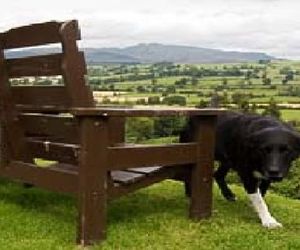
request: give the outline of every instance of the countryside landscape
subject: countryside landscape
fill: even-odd
[[[211,179],[210,166],[216,170],[220,165],[210,154],[215,145],[211,119],[206,118],[220,111],[181,111],[186,108],[216,108],[273,117],[300,131],[300,21],[299,16],[300,0],[255,0],[251,1],[229,0],[179,0],[41,1],[3,1],[0,10],[0,117],[0,250],[256,250],[300,250],[300,157],[292,162],[288,175],[281,181],[272,183],[263,200],[258,193],[248,195],[237,174],[230,170],[225,180],[236,197],[236,201],[226,201],[216,181]],[[261,156],[273,172],[275,167],[283,169],[285,164],[273,164],[291,155],[291,150],[299,146],[294,133],[280,137],[281,130],[276,130],[269,138],[256,133],[263,145],[258,144],[240,153],[243,142],[230,138],[221,149],[233,149],[232,158],[242,158],[242,162]],[[200,142],[179,143],[180,133],[187,123],[186,113],[202,115]],[[264,187],[266,177],[256,170],[264,166],[254,160],[247,177],[260,179]],[[276,144],[277,152],[267,150],[268,139]],[[233,133],[243,131],[243,124],[230,126]],[[185,168],[192,169],[192,179],[185,175]],[[182,181],[185,177],[193,183],[189,186]],[[291,135],[293,139],[290,144],[283,141]],[[188,189],[192,190],[192,197],[188,198]],[[263,146],[263,153],[256,150]],[[167,114],[176,116],[157,116]]]
[[[224,52],[213,49],[213,58],[207,54],[183,58],[173,50],[172,58],[162,56],[164,46],[144,45],[136,46],[135,57],[128,55],[118,55],[115,49],[101,49],[97,54],[94,50],[86,49],[87,73],[87,81],[93,91],[97,106],[146,107],[153,106],[159,108],[164,106],[183,107],[221,107],[247,113],[257,113],[274,116],[300,129],[300,62],[272,57],[262,53],[234,53],[224,56]],[[235,174],[229,177],[231,185],[238,196],[238,201],[234,204],[225,201],[216,187],[214,189],[214,207],[212,219],[198,223],[187,220],[185,212],[189,202],[184,195],[182,183],[166,181],[113,202],[109,206],[109,238],[99,246],[95,245],[92,249],[299,249],[300,245],[299,237],[300,229],[299,213],[300,185],[300,164],[299,160],[294,163],[290,176],[281,183],[274,185],[267,199],[273,212],[285,227],[270,232],[261,227]],[[0,242],[5,249],[73,249],[74,221],[76,202],[73,198],[44,191],[34,188],[26,190],[20,185],[2,180],[0,185],[2,218],[0,226],[10,230],[2,230]],[[182,117],[168,118],[132,118],[127,121],[127,142],[152,143],[177,142],[179,133],[186,121]],[[15,85],[62,85],[62,79],[55,77],[31,77],[21,80],[15,79],[11,82]],[[38,165],[48,165],[43,160],[37,159]],[[152,56],[155,53],[160,55],[159,59]],[[22,224],[26,224],[26,231],[23,230]],[[35,50],[25,52],[35,54]],[[201,48],[202,53],[207,50]]]

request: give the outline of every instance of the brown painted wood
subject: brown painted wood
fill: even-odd
[[[7,59],[6,63],[7,65],[8,76],[11,78],[27,77],[32,76],[50,76],[61,75],[63,74],[62,67],[62,60],[63,54],[60,53],[56,54],[44,55],[38,56],[34,56],[22,58]],[[83,75],[87,73],[86,68],[83,64],[78,64],[78,70]],[[84,56],[83,52],[79,52],[79,57],[84,61]]]
[[[35,165],[28,163],[20,162],[16,161],[12,161],[9,165],[1,169],[0,172],[1,176],[15,179],[25,183],[31,184],[54,191],[70,193],[76,193],[78,185],[78,178],[76,173],[68,171],[61,170],[57,167],[56,169],[38,167]]]
[[[77,238],[77,242],[83,245],[88,245],[106,238],[106,221],[107,187],[107,181],[108,157],[107,148],[109,144],[109,135],[108,122],[105,120],[95,119],[88,117],[79,120],[80,127],[81,145],[79,169],[79,191],[78,195],[79,201],[79,226]]]
[[[137,190],[151,185],[162,181],[166,179],[170,179],[174,178],[174,177],[180,168],[176,167],[164,167],[154,175],[153,176],[149,176],[141,181],[135,182],[129,185],[120,185],[120,183],[117,183],[117,185],[109,186],[108,193],[108,197],[110,200],[118,198],[129,193],[133,192]]]
[[[215,133],[216,117],[194,117],[193,121],[197,129],[196,129],[194,137],[196,142],[200,143],[199,144],[197,152],[197,162],[193,165],[191,175],[191,196],[190,213],[190,217],[196,220],[204,218],[210,217],[212,212],[212,187],[213,175],[214,153]]]
[[[110,119],[109,120],[109,137],[110,145],[113,145],[119,143],[124,143],[125,139],[125,121],[126,123],[125,117],[114,117]]]
[[[20,116],[20,120],[23,126],[25,133],[26,137],[46,137],[50,141],[55,142],[59,142],[75,144],[79,144],[79,132],[78,125],[76,121],[72,116],[64,115],[54,115],[31,113],[25,113]]]
[[[10,157],[9,155],[9,151],[8,146],[9,144],[7,140],[8,140],[7,134],[5,133],[5,129],[3,128],[3,124],[0,123],[0,169],[3,168],[8,165]]]
[[[123,170],[128,168],[157,166],[158,165],[164,166],[168,165],[172,165],[185,164],[192,163],[196,161],[196,156],[197,144],[193,143],[181,143],[183,144],[163,145],[143,145],[135,146],[113,147],[109,147],[109,153],[108,157],[109,161],[109,170]]]
[[[136,173],[128,171],[111,171],[111,177],[113,181],[119,183],[123,185],[128,185],[136,182],[141,180],[146,177],[144,174]]]
[[[26,105],[18,104],[16,106],[17,108],[20,112],[35,113],[53,114],[66,113],[70,113],[70,107],[65,106],[47,105]]]
[[[222,113],[224,111],[221,109],[208,109],[186,108],[171,108],[173,107],[155,108],[151,107],[147,108],[116,108],[108,107],[110,108],[100,107],[88,107],[86,108],[73,108],[71,111],[73,115],[80,116],[108,116],[113,117],[111,116],[122,117],[148,117],[171,116],[195,116],[199,115],[204,116],[215,116]]]
[[[10,87],[8,80],[8,76],[7,74],[5,62],[4,53],[0,46],[0,114],[2,129],[4,129],[3,133],[8,137],[4,140],[7,144],[6,148],[7,148],[10,157],[14,157],[12,158],[18,160],[24,159],[25,154],[26,150],[25,145],[23,140],[24,134],[19,122],[18,113],[15,108]]]
[[[68,92],[69,97],[71,98],[71,102],[73,107],[90,107],[94,105],[92,95],[89,89],[86,85],[84,75],[80,69],[87,68],[83,57],[80,56],[76,42],[76,38],[79,31],[76,23],[72,22],[67,22],[62,25],[61,30],[62,45],[63,55],[62,62],[63,68],[63,76],[64,82]]]
[[[70,107],[71,101],[67,94],[66,88],[63,86],[15,86],[11,88],[13,97],[16,104],[31,106],[36,109],[41,106],[50,106],[49,109],[54,109],[55,106],[65,107]]]
[[[132,168],[128,169],[128,171],[138,173],[143,174],[147,176],[153,175],[162,169],[162,167],[160,166],[155,166],[153,167],[148,167],[136,168]]]
[[[8,49],[25,47],[30,46],[35,46],[53,43],[57,43],[61,42],[60,30],[63,23],[59,22],[53,22],[49,22],[29,25],[11,29],[6,32],[0,34],[0,40],[3,49]],[[77,32],[75,37],[76,41],[80,39],[80,34],[81,33]],[[73,20],[74,21],[70,21],[74,26],[78,26],[77,21]]]
[[[104,239],[106,234],[106,205],[108,199],[116,198],[165,179],[178,177],[192,168],[190,217],[198,219],[210,216],[212,205],[212,172],[216,116],[223,111],[217,109],[171,108],[149,108],[145,109],[129,108],[95,107],[91,91],[85,82],[86,67],[83,55],[78,49],[76,41],[81,35],[76,21],[61,23],[53,22],[16,28],[0,34],[0,113],[2,130],[0,139],[1,153],[0,175],[52,190],[77,194],[79,212],[77,242],[85,246]],[[155,117],[160,116],[196,116],[197,131],[194,136],[195,142],[166,145],[128,145],[124,143],[125,133],[125,121],[127,117],[139,117],[141,116]],[[4,49],[41,45],[52,43],[62,43],[62,55],[58,54],[6,60],[3,53]],[[52,75],[63,75],[65,86],[47,87],[28,86],[12,87],[9,83],[9,77]],[[29,162],[36,157],[57,161],[57,163],[45,168],[38,167]]]
[[[78,164],[79,147],[78,145],[61,143],[51,142],[45,139],[43,140],[29,138],[25,141],[27,141],[28,154],[33,158],[42,158],[46,160],[57,161],[64,163],[71,164]]]

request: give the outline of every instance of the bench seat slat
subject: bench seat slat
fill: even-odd
[[[114,183],[115,182],[125,185],[131,184],[137,182],[138,180],[142,180],[145,176],[144,174],[140,174],[132,172],[124,171],[112,171],[111,173],[111,177]]]
[[[159,171],[163,167],[159,166],[152,166],[154,167],[149,167],[133,168],[129,168],[128,171],[136,173],[144,174],[148,176],[151,175],[152,175]]]

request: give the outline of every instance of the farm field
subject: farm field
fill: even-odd
[[[134,65],[96,65],[89,67],[89,82],[95,92],[94,95],[99,105],[104,104],[149,105],[169,105],[198,106],[202,107],[210,105],[212,96],[216,97],[220,106],[234,107],[238,109],[246,103],[249,106],[267,106],[271,99],[282,109],[282,113],[283,119],[287,119],[300,120],[299,116],[300,102],[300,63],[296,61],[288,61],[280,60],[278,61],[264,62],[220,64],[202,64],[194,65],[166,63],[160,63],[149,65],[140,64]],[[289,111],[285,108],[297,108]]]

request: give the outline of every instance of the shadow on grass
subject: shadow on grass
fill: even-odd
[[[6,180],[0,179],[0,193],[1,195],[0,202],[11,204],[15,204],[24,210],[37,213],[48,213],[54,215],[59,219],[65,219],[71,216],[70,212],[74,213],[74,209],[76,205],[76,200],[72,197],[68,195],[55,193],[37,188],[33,187],[28,188],[23,186],[24,185],[20,183],[10,182]]]
[[[148,188],[143,189],[116,200],[109,203],[108,208],[108,223],[117,224],[128,222],[132,222],[138,219],[145,220],[149,217],[159,216],[167,216],[173,218],[184,218],[188,219],[189,203],[189,199],[184,196],[183,185],[173,181],[167,181],[161,184],[156,184]],[[22,184],[15,183],[4,180],[0,180],[0,191],[1,197],[0,202],[4,202],[16,205],[25,210],[39,214],[48,213],[54,220],[64,220],[73,224],[77,216],[77,203],[75,198],[68,195],[60,194],[35,188],[24,188]],[[213,219],[222,222],[224,218],[232,218],[232,221],[243,221],[249,223],[255,221],[259,222],[246,196],[238,197],[237,202],[229,202],[224,199],[217,188],[214,188],[214,194]]]
[[[166,213],[170,213],[174,215],[184,216],[187,214],[188,206],[188,199],[184,198],[183,191],[183,187],[181,190],[181,185],[175,186],[179,184],[168,185],[168,188],[164,188],[164,185],[158,184],[146,189],[144,189],[120,198],[116,200],[109,202],[108,207],[108,219],[110,223],[121,223],[124,221],[132,220],[150,215]],[[41,214],[42,213],[48,213],[60,220],[62,219],[73,220],[76,218],[77,202],[76,198],[69,195],[60,194],[33,187],[29,188],[24,187],[21,183],[16,183],[1,179],[0,182],[0,193],[1,195],[0,202],[17,205],[24,210]],[[168,190],[173,186],[173,191]],[[174,192],[174,189],[179,189]]]

